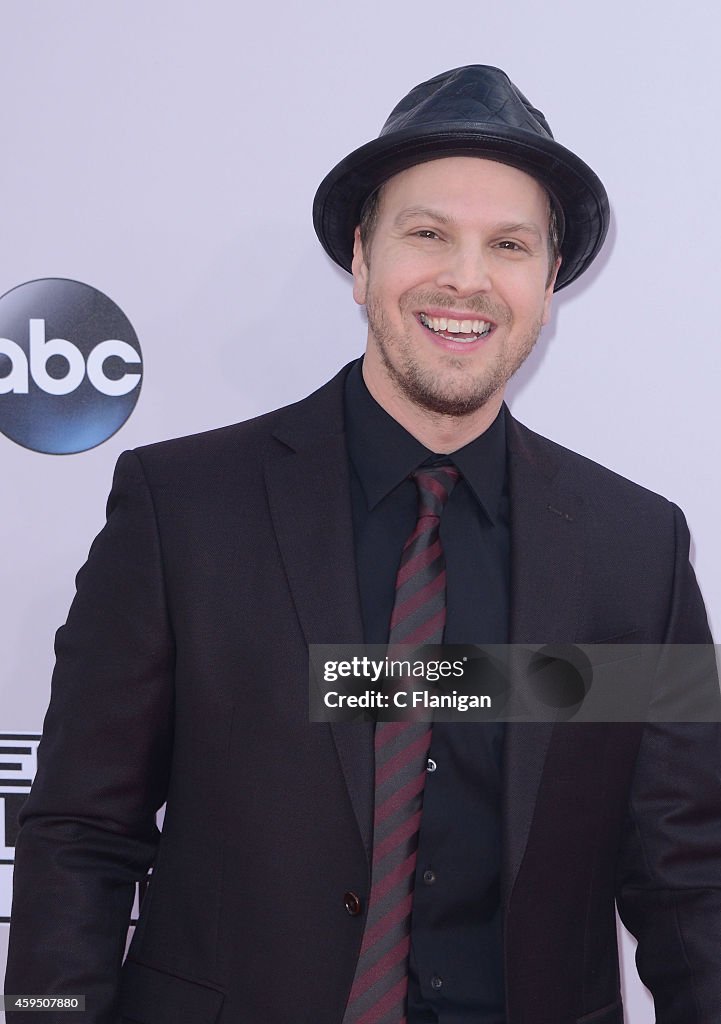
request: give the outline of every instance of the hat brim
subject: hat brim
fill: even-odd
[[[508,164],[526,172],[544,185],[563,212],[565,228],[561,249],[562,262],[555,286],[556,291],[571,283],[588,267],[602,246],[609,224],[609,208],[607,194],[599,178],[581,159],[551,138],[547,139],[519,129],[490,124],[452,122],[447,124],[436,124],[424,131],[422,127],[397,131],[369,142],[352,153],[333,168],[318,188],[314,201],[313,218],[316,233],[328,255],[346,271],[351,272],[354,233],[364,202],[372,192],[392,176],[419,163],[450,156],[476,156]]]

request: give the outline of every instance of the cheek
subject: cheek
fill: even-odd
[[[368,269],[366,263],[361,261],[357,263],[354,259],[353,270],[353,298],[360,306],[366,303],[368,291]]]
[[[353,296],[356,303],[363,306],[366,302],[367,294],[367,288],[364,282],[359,281],[358,278],[354,278],[353,289]]]
[[[520,282],[512,282],[507,289],[499,290],[499,295],[511,311],[516,322],[527,321],[543,325],[547,322],[550,315],[551,305],[553,294],[552,287],[545,288],[545,277],[542,283],[536,280]]]

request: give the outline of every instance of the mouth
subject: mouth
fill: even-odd
[[[417,317],[421,325],[438,337],[462,345],[470,345],[489,335],[495,327],[495,323],[481,319],[477,319],[440,316],[432,316],[424,312],[418,312]]]

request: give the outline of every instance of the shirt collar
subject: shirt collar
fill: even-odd
[[[351,369],[346,379],[345,392],[345,414],[348,449],[351,462],[360,482],[370,510],[426,460],[434,457],[434,453],[425,447],[383,409],[370,394],[362,377],[362,358]],[[491,522],[497,518],[506,480],[506,451],[505,406],[503,406],[495,420],[486,431],[466,445],[448,456],[458,468]]]

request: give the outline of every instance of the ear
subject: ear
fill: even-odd
[[[543,310],[541,323],[545,326],[550,319],[553,291],[561,263],[561,259],[559,256],[556,261],[555,267],[549,279],[545,292]]]
[[[356,302],[360,305],[365,304],[367,292],[368,276],[368,265],[364,256],[363,247],[360,236],[360,228],[356,226],[354,237],[354,243],[352,265],[352,272],[354,281],[353,288],[353,296]]]

